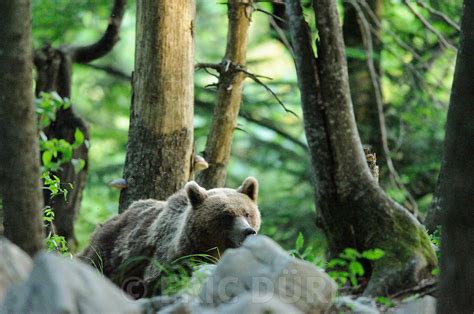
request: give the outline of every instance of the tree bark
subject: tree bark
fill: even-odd
[[[193,0],[170,1],[158,0],[138,0],[137,5],[136,52],[128,147],[124,171],[124,178],[129,186],[121,191],[120,200],[120,211],[125,210],[134,201],[146,198],[165,199],[178,190],[189,180],[191,169],[191,161],[193,146],[193,111],[194,39],[194,16],[195,8]]]
[[[223,187],[226,181],[227,167],[231,152],[233,133],[237,125],[237,119],[242,99],[242,94],[243,82],[245,78],[245,73],[239,70],[245,69],[246,63],[246,55],[248,36],[248,29],[251,21],[252,7],[253,0],[228,0],[228,18],[229,22],[227,38],[227,43],[225,56],[218,68],[219,74],[218,100],[214,111],[213,118],[205,150],[204,157],[210,166],[198,175],[198,181],[200,185],[208,189],[218,187]]]
[[[464,1],[464,13],[461,24],[461,40],[457,58],[446,127],[444,158],[440,184],[440,205],[442,213],[441,274],[438,313],[472,313],[474,309],[474,290],[473,286],[474,278],[473,258],[474,238],[474,222],[473,207],[474,183],[472,179],[474,175],[474,161],[472,157],[474,150],[473,138],[474,134],[474,123],[472,119],[474,115],[474,91],[472,87],[474,83],[474,1]]]
[[[407,210],[386,196],[371,175],[364,156],[355,121],[350,94],[344,46],[337,8],[337,2],[333,0],[314,0],[319,40],[317,44],[318,58],[314,56],[308,27],[304,20],[299,0],[287,0],[287,9],[303,109],[305,129],[313,170],[317,206],[328,242],[330,255],[335,256],[349,246],[360,251],[376,248],[382,248],[386,254],[383,258],[372,263],[366,273],[370,279],[364,293],[368,295],[385,295],[403,288],[415,285],[421,279],[431,276],[431,271],[437,264],[436,258],[425,230]]]
[[[33,100],[32,77],[31,10],[31,2],[26,0],[0,2],[0,11],[2,15],[0,23],[0,86],[0,194],[3,201],[5,236],[29,254],[33,255],[43,247],[43,222],[42,218],[43,202],[41,191],[38,135],[35,108]]]
[[[119,39],[120,27],[125,11],[127,0],[115,0],[112,8],[108,25],[102,37],[96,42],[90,45],[74,47],[66,46],[59,48],[54,48],[48,45],[35,51],[34,60],[37,71],[36,86],[36,97],[42,92],[57,92],[62,98],[71,98],[72,68],[74,63],[87,63],[102,57],[111,51]],[[57,234],[65,237],[71,246],[75,244],[74,227],[74,221],[79,212],[83,192],[87,178],[88,166],[88,146],[84,143],[73,151],[72,159],[82,159],[85,163],[84,168],[77,172],[72,162],[67,162],[61,166],[61,171],[54,173],[69,191],[67,201],[60,197],[52,198],[47,190],[43,192],[45,204],[52,207],[55,213],[54,227]],[[70,143],[74,142],[75,129],[79,129],[84,134],[85,142],[89,141],[90,137],[86,123],[75,111],[73,107],[66,109],[60,109],[56,114],[56,119],[43,131],[49,139],[55,138],[64,139]],[[69,182],[74,186],[71,190],[68,186]]]

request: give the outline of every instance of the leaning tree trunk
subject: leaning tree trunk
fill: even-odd
[[[242,70],[245,70],[246,62],[246,55],[248,36],[248,29],[251,21],[252,7],[253,0],[229,0],[227,4],[228,6],[228,15],[229,23],[225,56],[221,63],[214,68],[219,72],[218,93],[218,99],[214,111],[213,118],[209,134],[207,140],[204,156],[209,165],[209,167],[201,172],[198,177],[198,181],[203,187],[208,188],[223,187],[226,181],[227,167],[231,152],[233,132],[237,126],[237,119],[242,99],[242,91],[245,74]]]
[[[84,161],[85,166],[77,172],[72,161],[61,165],[61,170],[54,173],[69,191],[66,201],[63,197],[51,198],[48,190],[43,191],[45,204],[52,207],[55,213],[54,227],[57,234],[65,237],[70,244],[75,244],[74,227],[74,222],[80,207],[83,192],[87,178],[88,164],[88,147],[86,143],[90,138],[87,126],[83,119],[75,112],[73,106],[66,109],[60,109],[56,114],[56,119],[43,131],[49,140],[53,138],[63,139],[70,143],[74,142],[75,130],[79,129],[84,135],[85,142],[73,151],[72,159],[80,159]],[[119,39],[120,26],[125,12],[126,0],[115,0],[111,13],[108,26],[102,37],[96,42],[90,45],[74,47],[64,46],[60,48],[53,48],[48,45],[35,51],[34,60],[37,71],[36,88],[36,97],[40,96],[41,92],[56,92],[63,98],[71,98],[72,69],[73,63],[87,63],[102,57],[111,51]],[[71,182],[73,189],[68,187]]]
[[[32,77],[31,12],[31,1],[27,0],[0,1],[0,11],[2,15],[0,22],[0,165],[0,197],[3,201],[5,236],[29,254],[33,255],[43,247],[43,222],[42,217],[43,203],[41,191],[38,135],[35,108],[33,100]]]
[[[351,247],[361,251],[374,248],[382,248],[386,254],[383,258],[372,263],[367,275],[371,277],[364,294],[371,295],[384,295],[405,287],[414,285],[421,279],[431,276],[431,271],[437,264],[436,258],[425,230],[407,210],[390,199],[380,188],[372,177],[367,166],[356,127],[350,95],[343,39],[335,0],[314,0],[319,40],[317,44],[318,58],[314,56],[308,27],[304,20],[299,0],[286,0],[288,15],[303,108],[305,131],[309,147],[315,185],[317,207],[321,214],[323,226],[328,242],[330,254],[334,256],[340,253],[344,248]]]
[[[189,180],[191,168],[191,159],[193,147],[193,116],[194,34],[194,16],[195,8],[193,0],[170,1],[160,0],[138,0],[137,5],[137,15],[135,69],[133,77],[133,91],[128,145],[124,173],[127,187],[120,192],[120,211],[124,210],[134,201],[145,198],[165,199],[178,190]]]
[[[474,196],[474,161],[472,157],[474,153],[474,122],[472,118],[474,114],[474,58],[474,2],[466,0],[464,4],[464,14],[461,24],[461,40],[457,58],[446,127],[446,134],[444,152],[444,159],[439,197],[442,215],[441,268],[441,282],[438,311],[440,313],[474,313],[474,270],[473,266],[474,232],[474,215],[473,210]]]

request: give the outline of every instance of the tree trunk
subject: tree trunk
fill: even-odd
[[[370,279],[364,294],[371,295],[385,295],[403,288],[415,285],[421,279],[431,276],[431,271],[437,264],[436,258],[425,230],[407,210],[387,197],[372,177],[363,154],[361,142],[357,132],[348,83],[348,78],[343,39],[335,0],[314,0],[319,40],[317,44],[318,58],[314,56],[308,27],[304,20],[299,0],[287,0],[287,9],[303,108],[305,131],[310,152],[316,196],[317,206],[322,218],[323,229],[327,237],[330,255],[335,256],[349,246],[360,251],[376,248],[382,248],[386,254],[383,258],[372,263],[366,273]]]
[[[5,236],[29,254],[33,255],[43,247],[43,222],[42,218],[43,202],[41,191],[40,175],[38,133],[33,95],[32,80],[31,10],[31,2],[28,0],[0,1],[0,11],[2,15],[0,22],[0,155],[0,194],[3,201]]]
[[[195,8],[193,0],[170,1],[158,0],[138,0],[137,5],[136,52],[128,147],[124,171],[124,178],[129,186],[121,191],[120,200],[120,211],[125,210],[134,201],[146,198],[165,199],[181,188],[189,179],[191,168],[191,159],[193,147],[193,116],[194,34],[194,16]]]
[[[367,65],[367,59],[366,48],[364,42],[364,29],[358,16],[359,15],[353,4],[349,2],[344,2],[344,17],[343,30],[344,40],[346,47],[365,54],[365,56],[350,57],[347,62],[348,66],[349,83],[351,88],[351,97],[354,103],[354,109],[358,130],[363,143],[371,146],[373,151],[379,156],[379,163],[384,163],[385,161],[380,129],[380,125],[376,92],[377,87],[373,84],[370,71]],[[380,56],[382,45],[379,39],[375,36],[372,37],[373,46],[374,62],[377,85],[380,86]],[[383,4],[381,0],[368,0],[368,5],[378,18],[380,18]],[[380,33],[379,24],[371,24],[375,32]]]
[[[474,144],[473,140],[474,132],[474,91],[473,87],[474,81],[474,2],[465,0],[464,5],[464,13],[461,24],[461,40],[457,58],[446,127],[446,134],[444,152],[444,160],[440,185],[440,206],[443,214],[442,221],[441,279],[438,313],[474,313],[474,291],[473,287],[474,277],[473,259],[474,237],[474,217],[473,212],[474,178]]]
[[[243,82],[245,78],[245,73],[239,70],[245,69],[246,63],[246,55],[248,36],[248,29],[250,24],[252,11],[252,4],[253,0],[228,0],[228,16],[229,22],[227,38],[227,43],[225,56],[218,68],[219,74],[218,100],[214,111],[212,123],[207,140],[204,157],[210,166],[201,172],[198,177],[198,182],[207,189],[224,186],[226,181],[227,167],[231,152],[233,133],[237,125],[237,119],[242,99],[242,94]]]
[[[48,45],[35,51],[34,61],[37,70],[36,89],[37,98],[41,92],[57,92],[62,98],[71,98],[72,70],[73,63],[87,63],[102,57],[111,51],[119,39],[120,26],[124,16],[127,0],[115,0],[111,12],[108,26],[101,38],[91,45],[75,47],[64,46],[57,49]],[[55,213],[54,226],[57,234],[65,237],[70,245],[75,245],[74,226],[75,219],[79,212],[83,192],[87,178],[88,166],[88,146],[84,143],[73,151],[72,159],[80,159],[85,162],[85,166],[77,172],[72,162],[67,162],[61,166],[61,171],[52,174],[58,176],[64,187],[69,190],[67,201],[60,197],[52,198],[47,190],[43,192],[45,204],[52,207]],[[79,129],[84,135],[85,142],[89,141],[90,137],[87,126],[83,119],[75,113],[74,108],[60,109],[56,114],[56,119],[43,131],[49,139],[63,139],[70,143],[74,142],[75,129]],[[71,190],[68,186],[69,182],[74,186]]]

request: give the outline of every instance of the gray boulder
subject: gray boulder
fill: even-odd
[[[4,238],[0,238],[0,303],[1,303],[6,292],[9,287],[26,279],[32,268],[32,262],[30,257],[26,253],[6,239]]]
[[[381,312],[377,308],[376,304],[374,300],[366,297],[360,297],[356,299],[353,299],[349,296],[343,296],[336,298],[332,307],[330,313],[343,313],[366,314],[378,314]]]
[[[427,295],[423,297],[411,300],[407,300],[402,302],[398,307],[394,309],[390,309],[387,313],[396,314],[410,314],[414,313],[419,314],[436,314],[436,308],[437,302],[436,298],[431,296]]]
[[[245,312],[258,313],[265,313],[265,304],[275,304],[275,310],[283,304],[287,305],[284,310],[273,313],[287,313],[291,307],[293,313],[323,313],[328,310],[336,293],[337,286],[329,276],[314,265],[304,261],[293,258],[271,239],[265,236],[250,236],[239,249],[227,249],[212,275],[205,283],[199,295],[199,303],[209,308],[216,308],[218,312],[223,309],[245,308]]]
[[[51,253],[41,252],[35,257],[33,268],[28,279],[22,283],[10,288],[5,296],[4,303],[0,307],[0,313],[141,313],[141,307],[127,296],[107,279],[99,274],[89,266],[77,261],[55,255]]]

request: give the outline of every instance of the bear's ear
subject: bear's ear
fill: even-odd
[[[244,181],[241,186],[236,190],[239,192],[245,194],[252,200],[257,203],[258,191],[258,183],[255,177],[249,177],[244,180]]]
[[[190,181],[185,185],[185,189],[187,194],[187,196],[190,202],[193,207],[200,205],[207,197],[207,193],[205,189],[201,188],[195,181]]]

